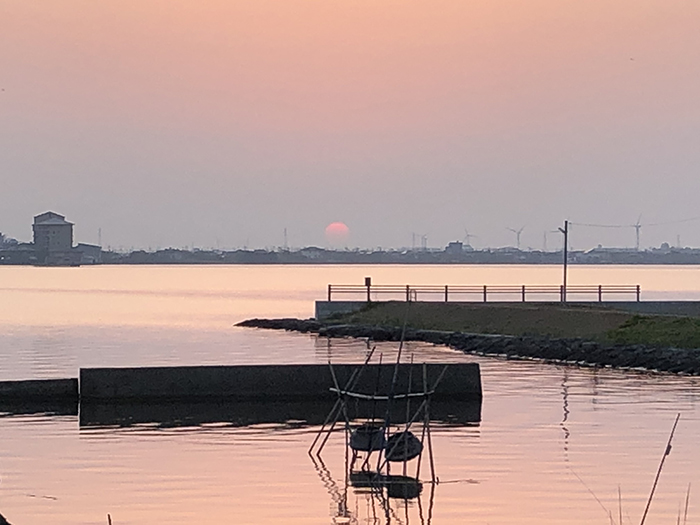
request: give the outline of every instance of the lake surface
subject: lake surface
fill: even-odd
[[[306,452],[319,427],[294,421],[272,420],[245,425],[226,419],[180,427],[162,421],[123,427],[81,425],[78,415],[7,415],[0,418],[0,512],[13,524],[105,524],[109,512],[114,524],[429,523],[438,524],[582,524],[619,522],[618,487],[622,495],[623,523],[638,523],[677,412],[682,416],[646,524],[675,524],[691,483],[688,523],[700,523],[700,379],[604,370],[566,368],[538,363],[479,358],[424,344],[410,344],[405,355],[417,361],[477,361],[481,364],[484,393],[480,423],[456,424],[432,422],[437,485],[426,484],[419,499],[381,501],[378,496],[344,487],[344,435],[333,434],[323,454],[324,465],[314,464]],[[233,324],[248,317],[312,316],[314,299],[323,299],[327,283],[356,284],[371,275],[375,284],[559,284],[561,269],[547,266],[108,266],[76,268],[0,267],[0,379],[75,377],[80,367],[200,364],[292,363],[361,361],[368,349],[363,341],[329,340],[309,335],[236,328]],[[605,267],[572,267],[571,284],[641,284],[644,298],[700,299],[700,271],[692,267]],[[387,343],[377,346],[384,359],[393,359],[397,345]]]

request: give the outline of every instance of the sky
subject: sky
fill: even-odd
[[[349,226],[348,247],[411,247],[413,235],[435,248],[471,234],[474,247],[515,245],[514,229],[522,228],[521,247],[556,249],[562,236],[553,232],[566,218],[574,223],[629,225],[624,228],[572,227],[571,247],[635,246],[634,224],[640,220],[642,247],[664,243],[700,246],[700,221],[688,220],[700,216],[700,7],[698,0],[183,0],[0,0],[0,232],[30,241],[32,216],[51,209],[74,221],[76,242],[97,242],[100,229],[103,246],[127,248],[199,247],[203,248],[270,247],[283,245],[285,228],[289,246],[327,245],[323,232],[329,223],[341,221]]]

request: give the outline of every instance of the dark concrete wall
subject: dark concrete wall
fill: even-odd
[[[43,401],[78,400],[78,379],[48,379],[46,380],[36,380],[6,381],[0,382],[0,403],[12,401]]]
[[[329,390],[334,384],[328,365],[254,365],[250,366],[224,366],[80,369],[81,400],[126,400],[167,399],[190,400],[213,398],[226,398],[271,400],[334,399],[337,395]],[[447,370],[435,393],[435,398],[461,400],[480,399],[482,394],[479,366],[475,362],[449,365],[431,364],[426,365],[428,384],[433,385],[446,365]],[[393,375],[394,365],[367,365],[354,391],[373,394],[377,386],[380,394],[388,394]],[[410,378],[413,392],[422,390],[422,364],[402,364],[399,369],[395,392],[407,392]],[[346,382],[358,365],[333,365],[340,386],[344,387]]]

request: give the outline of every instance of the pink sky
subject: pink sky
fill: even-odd
[[[562,221],[634,223],[640,214],[647,223],[696,217],[700,161],[700,2],[688,1],[386,1],[55,1],[8,0],[0,4],[0,193],[12,197],[0,209],[0,231],[28,239],[31,215],[53,208],[76,222],[79,240],[95,242],[97,228],[103,228],[105,244],[131,246],[281,245],[285,226],[292,244],[322,244],[325,225],[337,220],[350,225],[352,243],[361,246],[410,245],[411,232],[428,235],[431,246],[463,237],[465,227],[480,236],[482,244],[502,245],[514,242],[506,228],[526,225],[522,244],[541,248],[542,234]],[[700,245],[696,223],[643,230],[643,245],[673,242],[679,232],[687,243]],[[633,231],[579,232],[581,243],[633,244]]]

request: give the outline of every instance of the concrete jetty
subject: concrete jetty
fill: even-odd
[[[572,306],[588,306],[595,308],[619,311],[645,315],[671,315],[695,317],[700,317],[700,301],[690,301],[569,301],[565,304]],[[366,301],[347,301],[335,300],[333,301],[315,301],[315,320],[320,321],[325,321],[336,316],[350,314],[361,311],[370,304],[378,304],[391,301],[377,301],[370,303]],[[450,304],[463,304],[467,306],[489,305],[512,306],[519,306],[525,303],[518,301],[493,301],[489,303],[450,301]],[[549,302],[545,301],[537,302],[532,301],[525,304],[543,306],[560,306],[562,302]]]
[[[136,368],[90,368],[80,370],[80,401],[186,400],[191,401],[222,398],[246,400],[284,401],[305,400],[333,400],[338,395],[330,390],[335,383],[328,365],[307,364],[298,365],[201,366]],[[429,389],[442,377],[433,395],[433,399],[464,400],[481,399],[482,395],[479,365],[475,363],[463,363],[446,365],[432,363],[425,365]],[[394,370],[394,364],[372,364],[366,366],[353,390],[370,394],[375,392],[385,395],[389,393]],[[394,392],[403,394],[409,390],[414,392],[423,391],[423,364],[400,364]],[[338,383],[343,388],[351,375],[362,365],[339,364],[332,366]]]

